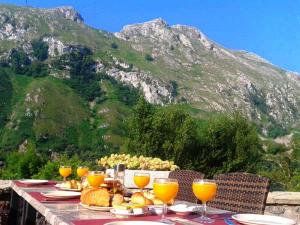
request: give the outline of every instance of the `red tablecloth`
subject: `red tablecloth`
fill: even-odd
[[[43,201],[50,201],[48,202],[54,201],[58,201],[54,203],[57,203],[55,204],[62,203],[80,203],[80,199],[78,198],[66,199],[64,200],[50,199],[44,196],[39,192],[29,192],[28,194],[32,196],[34,198],[40,202]]]
[[[135,217],[120,219],[117,218],[113,219],[102,219],[82,220],[75,220],[71,222],[75,225],[103,225],[110,222],[119,221],[159,221],[161,217],[162,216],[142,216],[140,217]],[[214,218],[215,220],[216,221],[210,225],[226,225],[226,224],[223,219],[231,216],[231,214],[220,214],[218,215],[209,215],[210,218]],[[195,222],[194,219],[200,216],[200,215],[180,216],[174,215],[176,214],[172,214],[167,216],[171,218],[173,217],[177,217],[189,220]],[[177,222],[174,224],[178,225],[182,225],[183,224]]]
[[[54,181],[48,181],[48,183],[42,184],[26,184],[16,180],[12,182],[14,182],[18,187],[35,187],[39,188],[46,187],[48,188],[55,185],[57,183]]]

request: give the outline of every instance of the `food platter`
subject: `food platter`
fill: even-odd
[[[81,203],[79,204],[84,208],[91,210],[98,211],[108,212],[112,209],[114,208],[112,207],[105,207],[95,206],[91,206]]]
[[[72,191],[78,192],[82,191],[79,189],[67,188],[60,184],[57,184],[53,186],[55,186],[55,187],[61,190],[66,191]]]
[[[115,215],[118,216],[140,216],[146,214],[142,211],[138,212],[133,212],[135,211],[130,212],[125,210],[123,211],[124,210],[119,210],[111,209],[110,212]]]

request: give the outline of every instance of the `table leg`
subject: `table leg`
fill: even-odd
[[[19,202],[20,198],[18,194],[14,191],[12,189],[11,193],[10,208],[8,219],[8,225],[14,225],[18,224],[19,210]]]
[[[32,207],[29,203],[25,201],[25,210],[24,223],[25,221],[24,225],[35,225],[36,223],[36,217],[37,213],[36,209]]]

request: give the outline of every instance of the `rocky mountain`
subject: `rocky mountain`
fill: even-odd
[[[253,120],[266,120],[288,126],[298,121],[299,113],[299,91],[300,79],[298,74],[283,70],[273,65],[266,60],[252,53],[244,51],[236,51],[228,49],[216,43],[209,39],[200,31],[196,28],[182,25],[177,25],[169,26],[166,22],[161,19],[157,19],[145,23],[125,26],[122,31],[115,34],[115,36],[129,43],[137,51],[150,54],[153,58],[153,64],[161,68],[159,72],[153,71],[152,75],[166,82],[169,80],[175,80],[177,84],[177,89],[178,95],[176,99],[180,102],[183,99],[197,108],[207,112],[214,111],[229,111],[237,109],[243,111],[247,116]]]
[[[52,9],[40,9],[7,5],[0,5],[0,59],[5,60],[10,57],[13,49],[18,49],[24,51],[31,61],[35,60],[32,40],[39,40],[47,45],[47,58],[45,62],[48,66],[50,76],[63,80],[71,79],[69,66],[58,69],[53,67],[52,62],[60,57],[75,51],[83,52],[86,47],[92,50],[93,68],[96,72],[103,73],[112,78],[141,91],[148,102],[161,105],[173,103],[178,103],[184,105],[197,116],[209,116],[211,112],[231,112],[235,110],[240,110],[259,125],[264,134],[275,128],[285,129],[299,126],[300,104],[300,79],[298,74],[281,69],[264,59],[250,52],[230,50],[211,40],[196,28],[183,25],[168,25],[163,19],[155,19],[151,21],[139,24],[127,25],[119,32],[113,34],[86,26],[80,14],[70,7],[63,7]],[[110,108],[90,102],[90,106],[95,104],[99,112],[104,113],[110,111],[116,104]],[[110,123],[104,121],[100,127],[106,126]],[[29,94],[24,90],[25,97]]]

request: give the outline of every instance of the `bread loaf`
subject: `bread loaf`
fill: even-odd
[[[86,188],[88,189],[84,189],[81,194],[81,203],[85,204],[86,205],[92,206],[107,207],[115,205],[118,205],[124,202],[124,198],[122,195],[118,194],[110,195],[110,194],[107,189],[103,188],[96,189],[92,188]]]
[[[94,206],[109,207],[110,205],[110,195],[107,189],[102,188],[104,189],[84,189],[81,194],[81,203],[86,204],[84,205]]]

